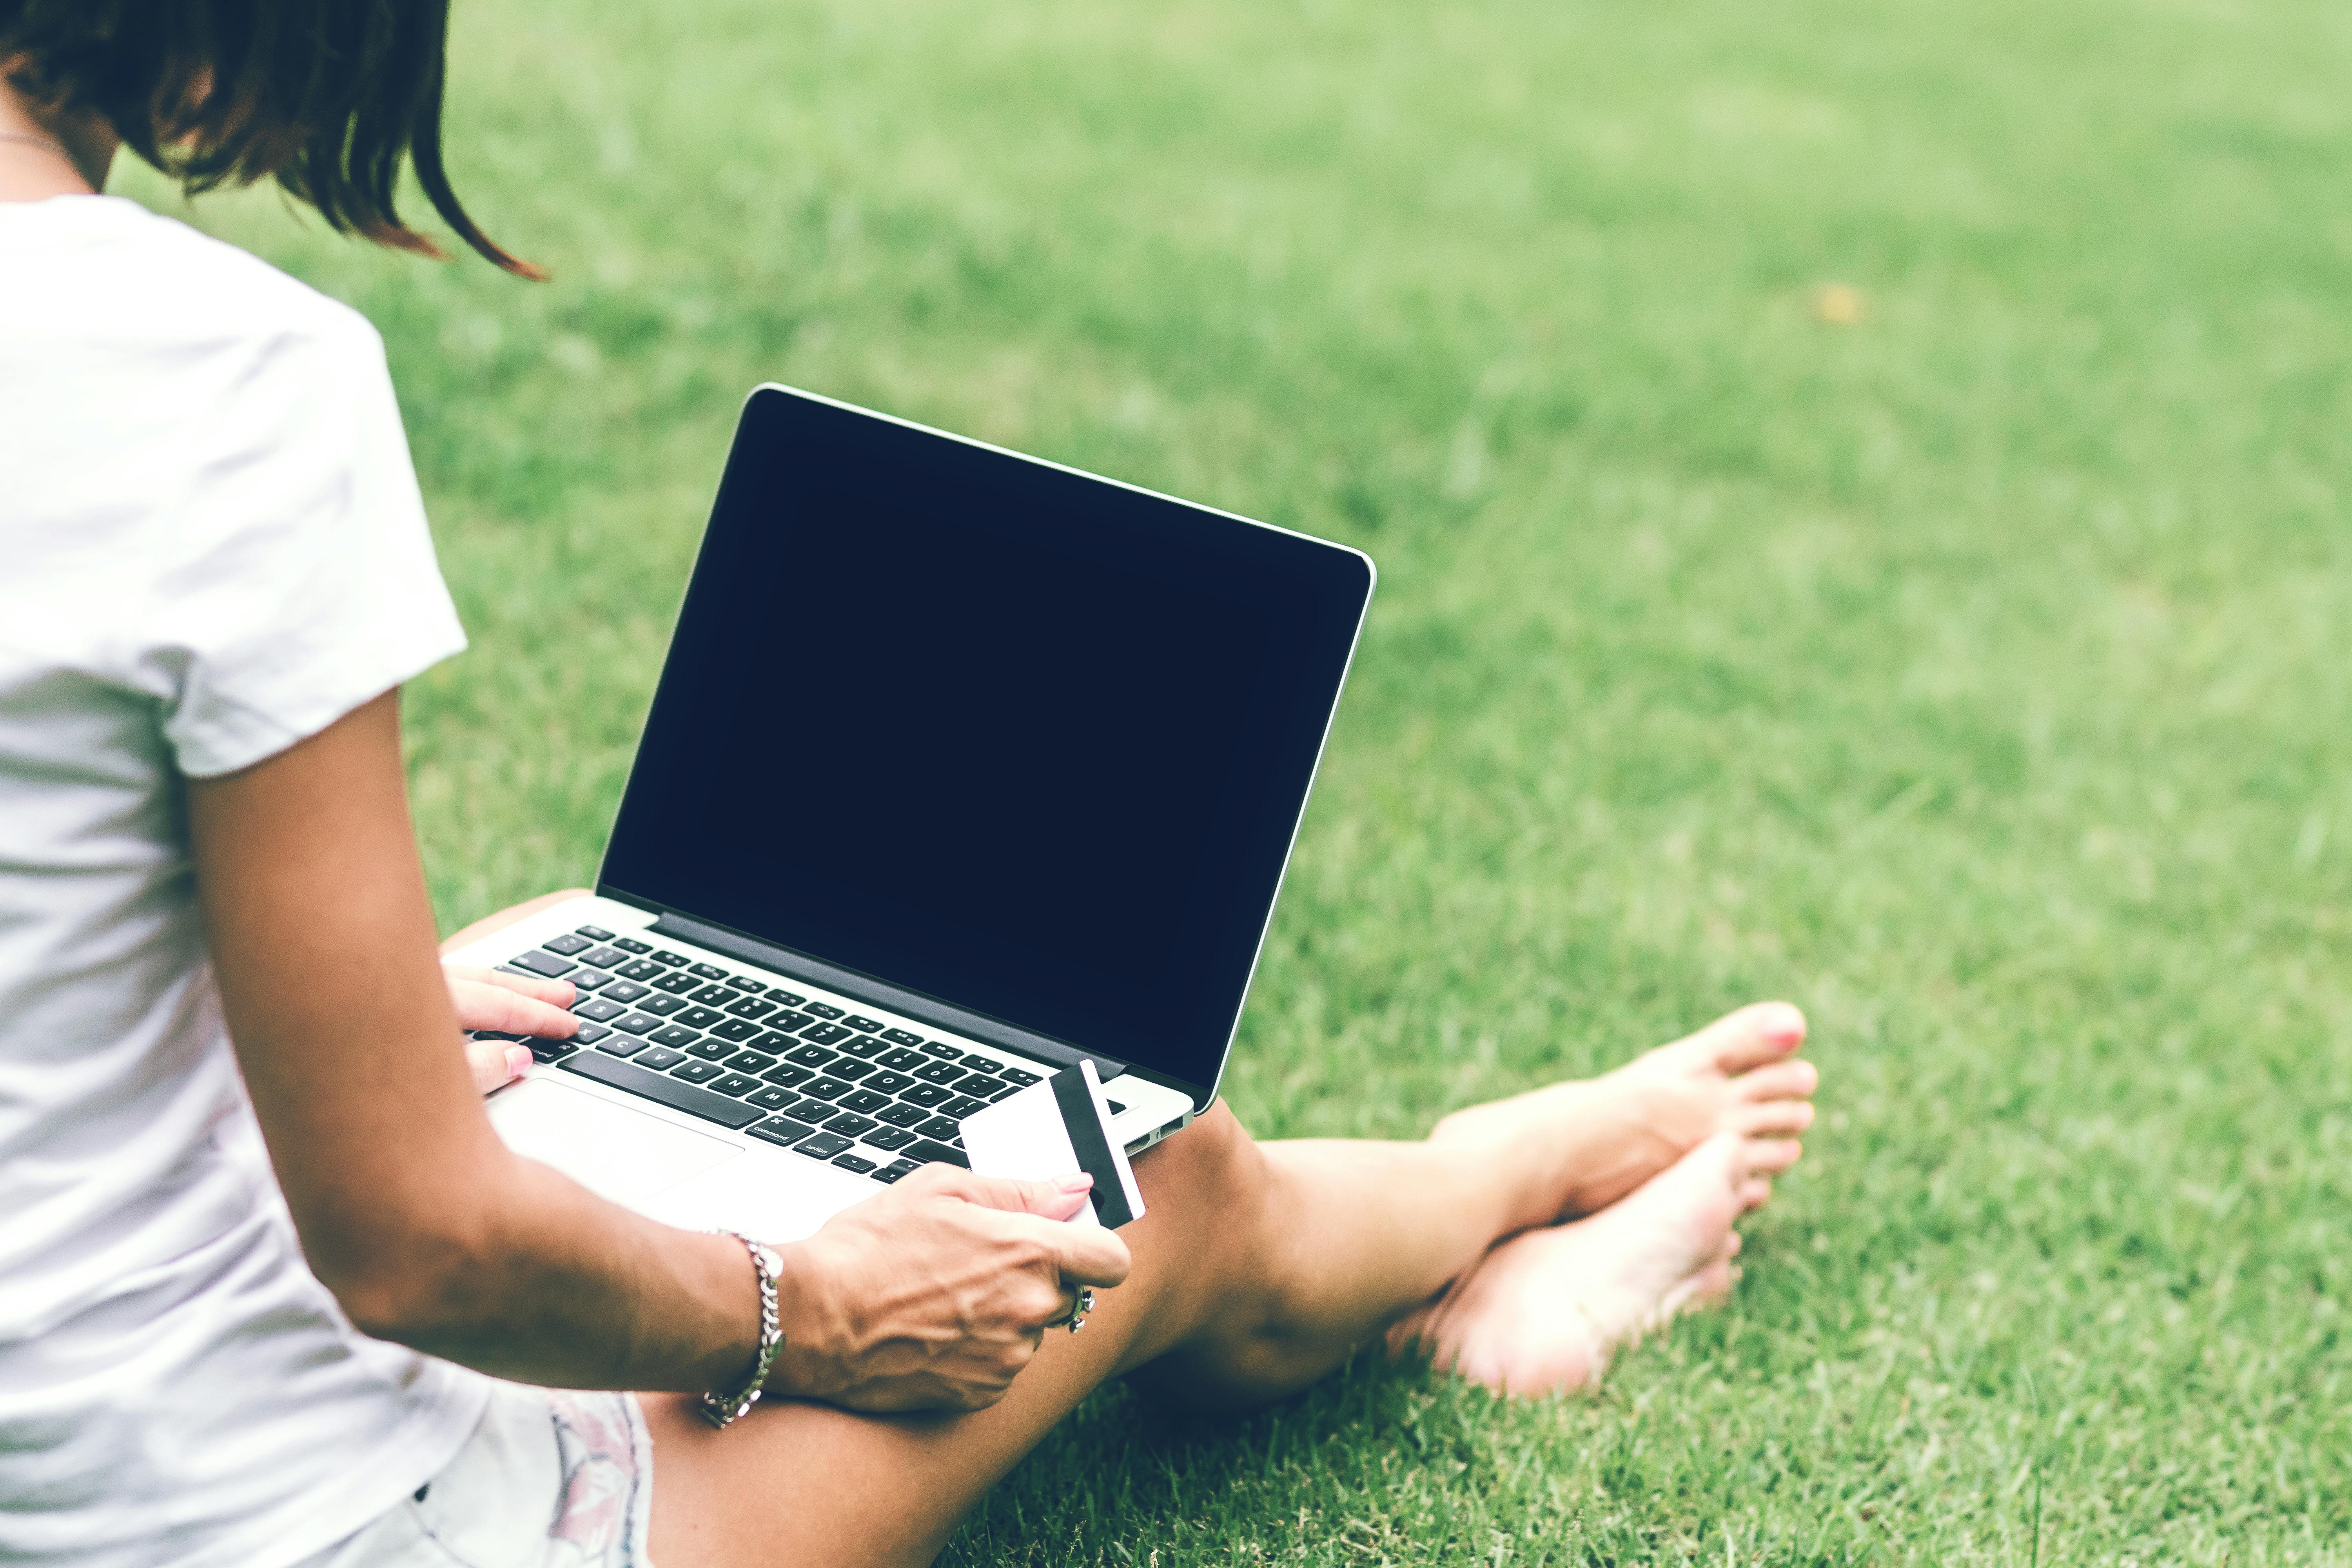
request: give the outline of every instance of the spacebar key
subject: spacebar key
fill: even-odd
[[[599,1052],[579,1052],[561,1064],[562,1068],[737,1130],[766,1117],[767,1111],[737,1100],[704,1089]]]

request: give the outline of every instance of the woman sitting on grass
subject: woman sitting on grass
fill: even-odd
[[[1241,1407],[1301,1389],[1376,1339],[1515,1394],[1580,1387],[1621,1341],[1729,1285],[1737,1219],[1797,1157],[1814,1082],[1793,1008],[1753,1006],[1609,1075],[1457,1112],[1423,1142],[1253,1142],[1222,1105],[1136,1163],[1150,1215],[1119,1233],[1064,1226],[1084,1192],[929,1167],[781,1250],[782,1354],[751,1417],[714,1431],[693,1396],[742,1384],[761,1335],[758,1295],[742,1245],[656,1225],[508,1152],[479,1100],[520,1069],[515,1047],[459,1045],[461,1028],[569,1035],[570,985],[441,970],[404,798],[396,686],[463,645],[434,560],[378,339],[360,318],[244,255],[98,191],[121,142],[196,187],[274,176],[341,230],[426,252],[391,199],[404,157],[453,230],[502,268],[529,272],[476,229],[448,189],[438,148],[445,11],[430,0],[0,0],[0,1560],[64,1568],[925,1563],[979,1498],[1093,1388],[1121,1376],[1193,1405]],[[1047,1333],[1087,1285],[1104,1288],[1087,1334]]]

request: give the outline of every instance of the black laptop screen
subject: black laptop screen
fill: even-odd
[[[606,857],[603,887],[1198,1086],[1215,1081],[1370,588],[1370,565],[1357,553],[772,388],[747,408]]]

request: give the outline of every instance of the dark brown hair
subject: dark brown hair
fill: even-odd
[[[14,60],[10,83],[47,112],[97,113],[138,154],[194,193],[273,177],[290,194],[315,207],[331,227],[405,250],[439,257],[440,247],[401,220],[394,204],[403,156],[412,161],[420,188],[440,216],[474,250],[510,273],[539,279],[544,272],[493,243],[474,223],[449,186],[440,146],[448,0],[0,0],[0,60]]]

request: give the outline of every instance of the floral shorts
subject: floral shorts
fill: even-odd
[[[556,1391],[497,1383],[481,1422],[465,1446],[417,1494],[337,1545],[303,1562],[298,1568],[651,1568],[646,1546],[651,1503],[651,1440],[636,1400],[627,1394]]]

